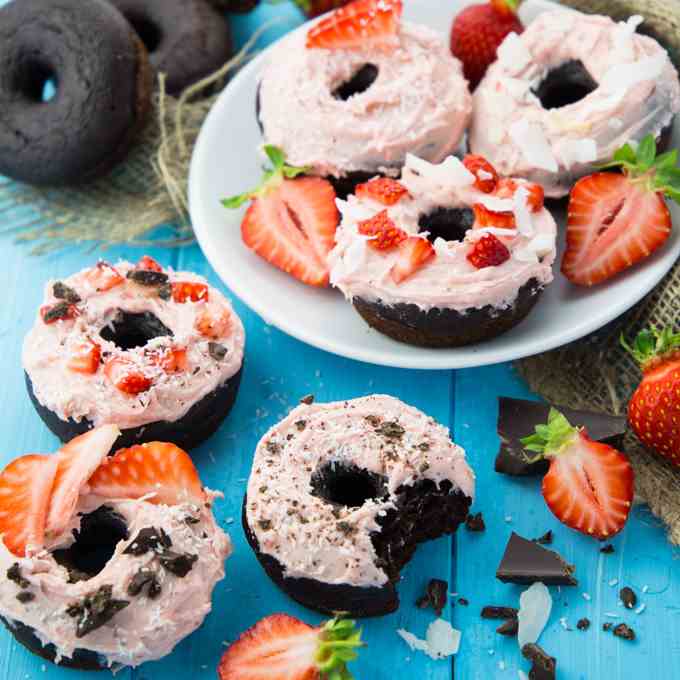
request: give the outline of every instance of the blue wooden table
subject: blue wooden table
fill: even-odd
[[[403,574],[400,610],[392,616],[364,622],[364,636],[369,646],[355,666],[357,680],[459,680],[517,679],[517,668],[528,670],[515,641],[496,635],[494,622],[482,621],[478,615],[483,604],[517,605],[521,588],[497,582],[493,576],[511,530],[532,538],[552,529],[555,534],[554,548],[577,567],[578,588],[551,589],[554,601],[553,614],[540,643],[557,658],[561,680],[674,680],[680,677],[680,552],[666,542],[663,528],[644,506],[636,506],[624,532],[614,540],[615,554],[601,555],[597,543],[558,524],[541,500],[539,480],[513,480],[494,473],[493,462],[498,444],[495,428],[498,395],[530,396],[509,365],[462,371],[419,372],[376,367],[347,360],[310,348],[270,327],[236,299],[235,304],[247,331],[246,363],[242,386],[234,411],[218,434],[196,452],[195,458],[205,485],[224,491],[225,500],[216,504],[216,515],[234,542],[235,552],[228,562],[226,579],[216,588],[212,612],[201,629],[183,642],[166,659],[118,674],[123,680],[212,679],[225,644],[263,616],[281,610],[313,622],[321,619],[284,597],[265,576],[245,540],[238,518],[254,447],[263,433],[307,393],[314,393],[320,402],[386,392],[417,406],[451,428],[454,440],[465,448],[478,480],[475,510],[484,512],[487,531],[476,535],[461,529],[457,536],[423,545]],[[0,241],[3,265],[0,269],[0,373],[4,387],[0,392],[3,433],[0,464],[26,452],[51,452],[59,446],[34,411],[25,392],[21,363],[21,340],[32,324],[46,278],[61,278],[87,265],[100,255],[73,248],[38,260],[6,236]],[[401,626],[422,637],[434,615],[413,606],[430,577],[448,579],[452,596],[444,614],[464,635],[456,661],[434,661],[409,649],[395,632]],[[0,631],[0,679],[5,680],[63,679],[77,677],[76,672],[48,666],[16,644],[8,632]],[[249,16],[236,18],[234,22],[240,44],[264,19],[281,16],[284,22],[264,37],[260,46],[300,22],[300,14],[286,5],[265,5]],[[196,271],[223,289],[197,246],[176,250],[151,249],[149,253],[165,266]],[[631,585],[647,608],[640,615],[623,609],[617,600],[620,586]],[[602,630],[602,623],[627,621],[639,634],[636,643],[625,642]],[[118,247],[106,252],[106,259],[137,258],[143,253],[132,247]],[[586,615],[593,623],[587,633],[575,630],[576,621]],[[469,601],[467,607],[458,603],[458,596]]]

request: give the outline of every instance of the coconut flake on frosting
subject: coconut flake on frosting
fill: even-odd
[[[516,75],[520,73],[533,62],[532,54],[521,40],[516,32],[510,32],[499,47],[497,52],[498,58],[503,64],[511,75]]]
[[[541,126],[537,123],[533,123],[526,119],[521,119],[511,125],[509,129],[509,133],[512,139],[528,162],[540,169],[547,170],[551,172],[557,172],[558,166],[547,139]]]

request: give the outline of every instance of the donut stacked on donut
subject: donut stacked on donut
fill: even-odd
[[[464,345],[492,338],[512,328],[529,313],[543,288],[553,280],[552,265],[556,255],[556,223],[544,206],[542,188],[529,182],[499,177],[494,168],[481,157],[467,156],[464,163],[452,156],[438,166],[408,155],[400,182],[380,177],[360,186],[346,202],[338,201],[343,219],[336,235],[336,246],[330,255],[331,283],[340,289],[370,325],[396,340],[425,347],[447,347]]]
[[[256,449],[243,510],[243,522],[246,535],[260,562],[272,580],[289,595],[306,606],[324,612],[343,611],[355,616],[382,615],[398,608],[396,586],[401,568],[409,561],[418,543],[454,531],[466,517],[474,492],[474,476],[465,459],[464,451],[450,441],[448,430],[418,410],[390,396],[376,395],[353,400],[326,404],[301,404],[264,436]]]
[[[506,175],[521,176],[544,186],[547,197],[567,196],[576,179],[591,172],[596,164],[609,161],[615,151],[629,141],[640,141],[650,133],[659,139],[670,127],[673,119],[680,109],[680,81],[666,51],[654,39],[635,33],[643,17],[632,16],[627,22],[616,23],[611,18],[561,10],[542,14],[519,36],[511,33],[498,50],[499,58],[490,68],[474,95],[474,112],[469,142],[471,152],[484,156]]]
[[[408,151],[434,162],[440,162],[457,147],[470,120],[471,99],[460,63],[452,56],[439,34],[421,25],[400,21],[401,1],[354,2],[317,23],[308,31],[300,30],[285,38],[272,49],[260,80],[258,99],[258,116],[266,143],[282,149],[290,165],[309,167],[312,173],[332,179],[340,196],[346,195],[356,183],[380,173],[397,174]],[[364,21],[351,34],[347,27],[354,21]]]
[[[217,526],[210,507],[217,493],[204,489],[189,456],[175,445],[155,442],[120,451],[111,457],[106,457],[119,434],[117,427],[107,424],[73,440],[53,456],[29,455],[14,460],[0,475],[0,618],[19,642],[38,655],[60,665],[91,670],[128,665],[133,666],[165,656],[182,639],[198,628],[211,609],[211,594],[216,583],[224,577],[224,563],[231,551],[230,538]]]
[[[23,362],[29,394],[45,423],[63,441],[101,424],[114,423],[123,430],[118,446],[157,439],[173,441],[184,448],[196,447],[217,429],[233,405],[239,385],[244,347],[244,326],[222,294],[195,274],[162,269],[154,260],[145,256],[137,265],[122,261],[114,266],[104,262],[59,281],[48,282],[45,299],[33,327],[24,340]]]

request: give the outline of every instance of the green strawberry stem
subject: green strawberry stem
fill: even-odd
[[[354,621],[341,618],[336,618],[329,621],[321,628],[320,636],[320,642],[315,659],[317,668],[323,680],[353,680],[353,676],[346,667],[347,662],[355,660],[358,656],[357,649],[366,645],[361,640],[361,630],[357,629]]]
[[[653,326],[639,332],[633,341],[632,345],[627,342],[622,333],[620,340],[621,344],[644,370],[646,366],[661,360],[667,355],[680,349],[680,333],[674,333],[670,327],[659,329]]]
[[[519,7],[523,0],[491,0],[491,4],[493,5],[496,10],[502,14],[517,14]]]
[[[579,432],[579,428],[572,426],[564,415],[555,408],[550,408],[547,424],[540,424],[534,427],[535,433],[520,440],[526,450],[538,454],[528,460],[534,462],[539,460],[552,458],[558,455],[573,442],[574,438]]]
[[[265,171],[261,183],[253,190],[240,194],[222,200],[222,205],[226,208],[231,209],[238,208],[248,201],[264,196],[272,189],[277,187],[286,179],[292,179],[309,171],[309,168],[286,165],[284,152],[277,147],[272,145],[265,145],[263,148],[273,168]]]
[[[657,146],[655,137],[650,132],[639,144],[635,150],[629,142],[616,151],[611,162],[600,165],[600,169],[622,168],[624,172],[633,183],[643,184],[647,190],[663,194],[680,205],[680,169],[677,165],[678,161],[678,150],[675,149],[657,156]]]

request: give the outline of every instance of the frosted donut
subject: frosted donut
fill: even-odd
[[[394,611],[399,604],[396,588],[401,568],[409,561],[418,543],[453,532],[465,518],[474,494],[474,475],[466,461],[464,451],[450,440],[448,430],[421,412],[390,396],[376,395],[342,402],[300,405],[263,437],[256,449],[243,508],[243,522],[246,535],[265,571],[287,594],[304,605],[323,612],[346,611],[355,616],[376,616]]]
[[[113,266],[104,262],[59,281],[48,282],[44,301],[33,327],[24,340],[23,362],[28,390],[36,409],[49,428],[64,442],[96,425],[115,423],[123,430],[118,447],[151,440],[170,440],[187,449],[197,446],[217,429],[234,403],[239,385],[244,348],[244,327],[224,296],[198,275],[163,269],[148,256],[135,265],[123,261]]]
[[[578,178],[592,172],[594,165],[609,160],[616,150],[628,141],[638,141],[652,132],[657,138],[670,128],[673,118],[680,110],[680,84],[677,73],[667,53],[654,39],[635,33],[643,18],[635,16],[619,24],[608,17],[587,15],[572,11],[561,10],[542,14],[519,36],[510,34],[499,49],[499,56],[474,94],[474,113],[469,140],[471,153],[484,155],[503,174],[523,177],[543,185],[547,196],[564,197]]]
[[[336,234],[336,245],[330,256],[331,284],[340,289],[365,320],[377,330],[397,340],[425,347],[446,347],[466,345],[494,337],[513,327],[529,314],[544,287],[553,280],[552,265],[556,255],[556,223],[543,204],[541,189],[533,185],[540,199],[535,212],[528,205],[530,185],[523,180],[498,179],[494,169],[486,164],[489,179],[480,180],[455,156],[436,166],[409,155],[396,188],[401,187],[401,197],[383,200],[372,188],[373,182],[363,185],[346,201],[337,201],[343,218]],[[483,266],[473,256],[483,238],[504,252],[504,261]],[[385,219],[398,231],[393,243],[381,248],[373,224]],[[412,255],[420,253],[421,263],[408,267]],[[376,187],[394,180],[378,179]]]

